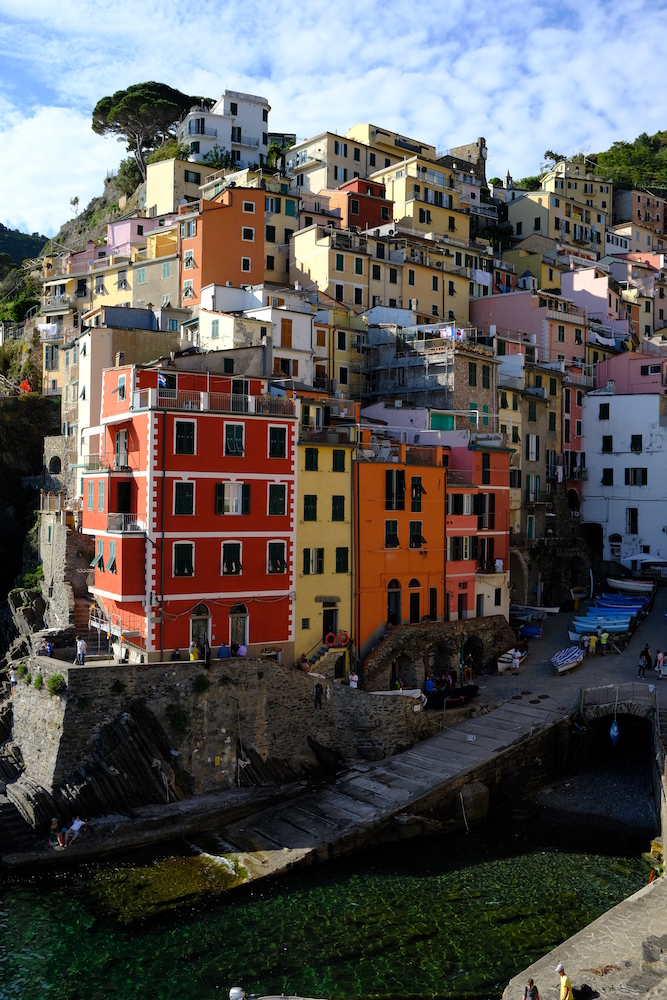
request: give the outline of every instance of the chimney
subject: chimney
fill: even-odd
[[[125,362],[124,354],[125,353],[121,351],[116,353],[115,367],[123,366]]]

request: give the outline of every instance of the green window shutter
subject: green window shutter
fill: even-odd
[[[333,472],[345,472],[345,450],[333,450]]]
[[[286,489],[284,486],[269,484],[269,515],[285,515],[285,497]]]
[[[215,486],[215,514],[220,515],[224,514],[224,484],[218,482]]]
[[[317,574],[323,574],[324,570],[324,548],[318,548],[316,558],[316,570]]]
[[[304,513],[303,517],[304,521],[317,521],[317,495],[304,495]]]
[[[303,575],[310,575],[310,548],[303,548]]]
[[[192,514],[194,511],[194,484],[190,483],[175,483],[175,514]]]
[[[336,547],[336,573],[348,573],[348,561],[349,563],[348,555],[349,551],[347,547]]]
[[[345,521],[345,496],[332,496],[332,521]]]
[[[242,515],[250,515],[251,495],[251,483],[244,483],[242,486]]]

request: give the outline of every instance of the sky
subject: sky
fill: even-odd
[[[96,136],[90,126],[92,109],[101,97],[135,83],[156,79],[188,93],[216,98],[227,88],[258,94],[270,100],[270,130],[295,132],[300,139],[325,130],[344,132],[357,122],[372,122],[445,150],[485,136],[488,148],[487,178],[509,172],[516,178],[538,172],[547,148],[564,154],[603,151],[613,142],[667,128],[659,89],[660,41],[667,29],[667,0],[508,0],[504,3],[458,0],[416,4],[401,0],[309,0],[305,3],[198,0],[191,4],[149,0],[62,0],[50,9],[34,0],[0,0],[0,221],[9,227],[51,235],[73,214],[69,200],[78,195],[81,207],[102,191],[104,176],[129,154],[116,138]]]

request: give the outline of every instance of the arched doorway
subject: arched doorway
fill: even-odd
[[[58,456],[54,456],[50,459],[49,466],[49,473],[55,475],[60,474],[62,466],[61,465],[61,460]]]
[[[210,645],[211,637],[211,619],[209,609],[207,605],[200,603],[192,609],[191,614],[190,626],[191,640],[199,646],[205,641]]]
[[[571,488],[567,492],[567,498],[569,510],[572,512],[578,512],[580,508],[580,499],[579,494],[576,489]]]
[[[420,582],[416,579],[412,579],[409,583],[410,595],[409,593],[410,611],[410,623],[418,623],[420,620],[420,591],[421,587]]]
[[[394,579],[389,582],[387,589],[387,623],[393,626],[401,625],[401,587],[400,582]]]
[[[248,615],[246,604],[235,604],[230,611],[230,646],[235,643],[239,645],[247,645],[247,637]]]

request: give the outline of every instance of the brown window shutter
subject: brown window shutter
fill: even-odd
[[[294,377],[298,376],[298,362],[299,361],[295,360],[292,363],[292,374]]]
[[[280,359],[274,357],[273,366],[273,373],[276,374],[280,374],[281,372]]]
[[[281,320],[281,347],[291,349],[292,347],[292,320],[283,318]]]

